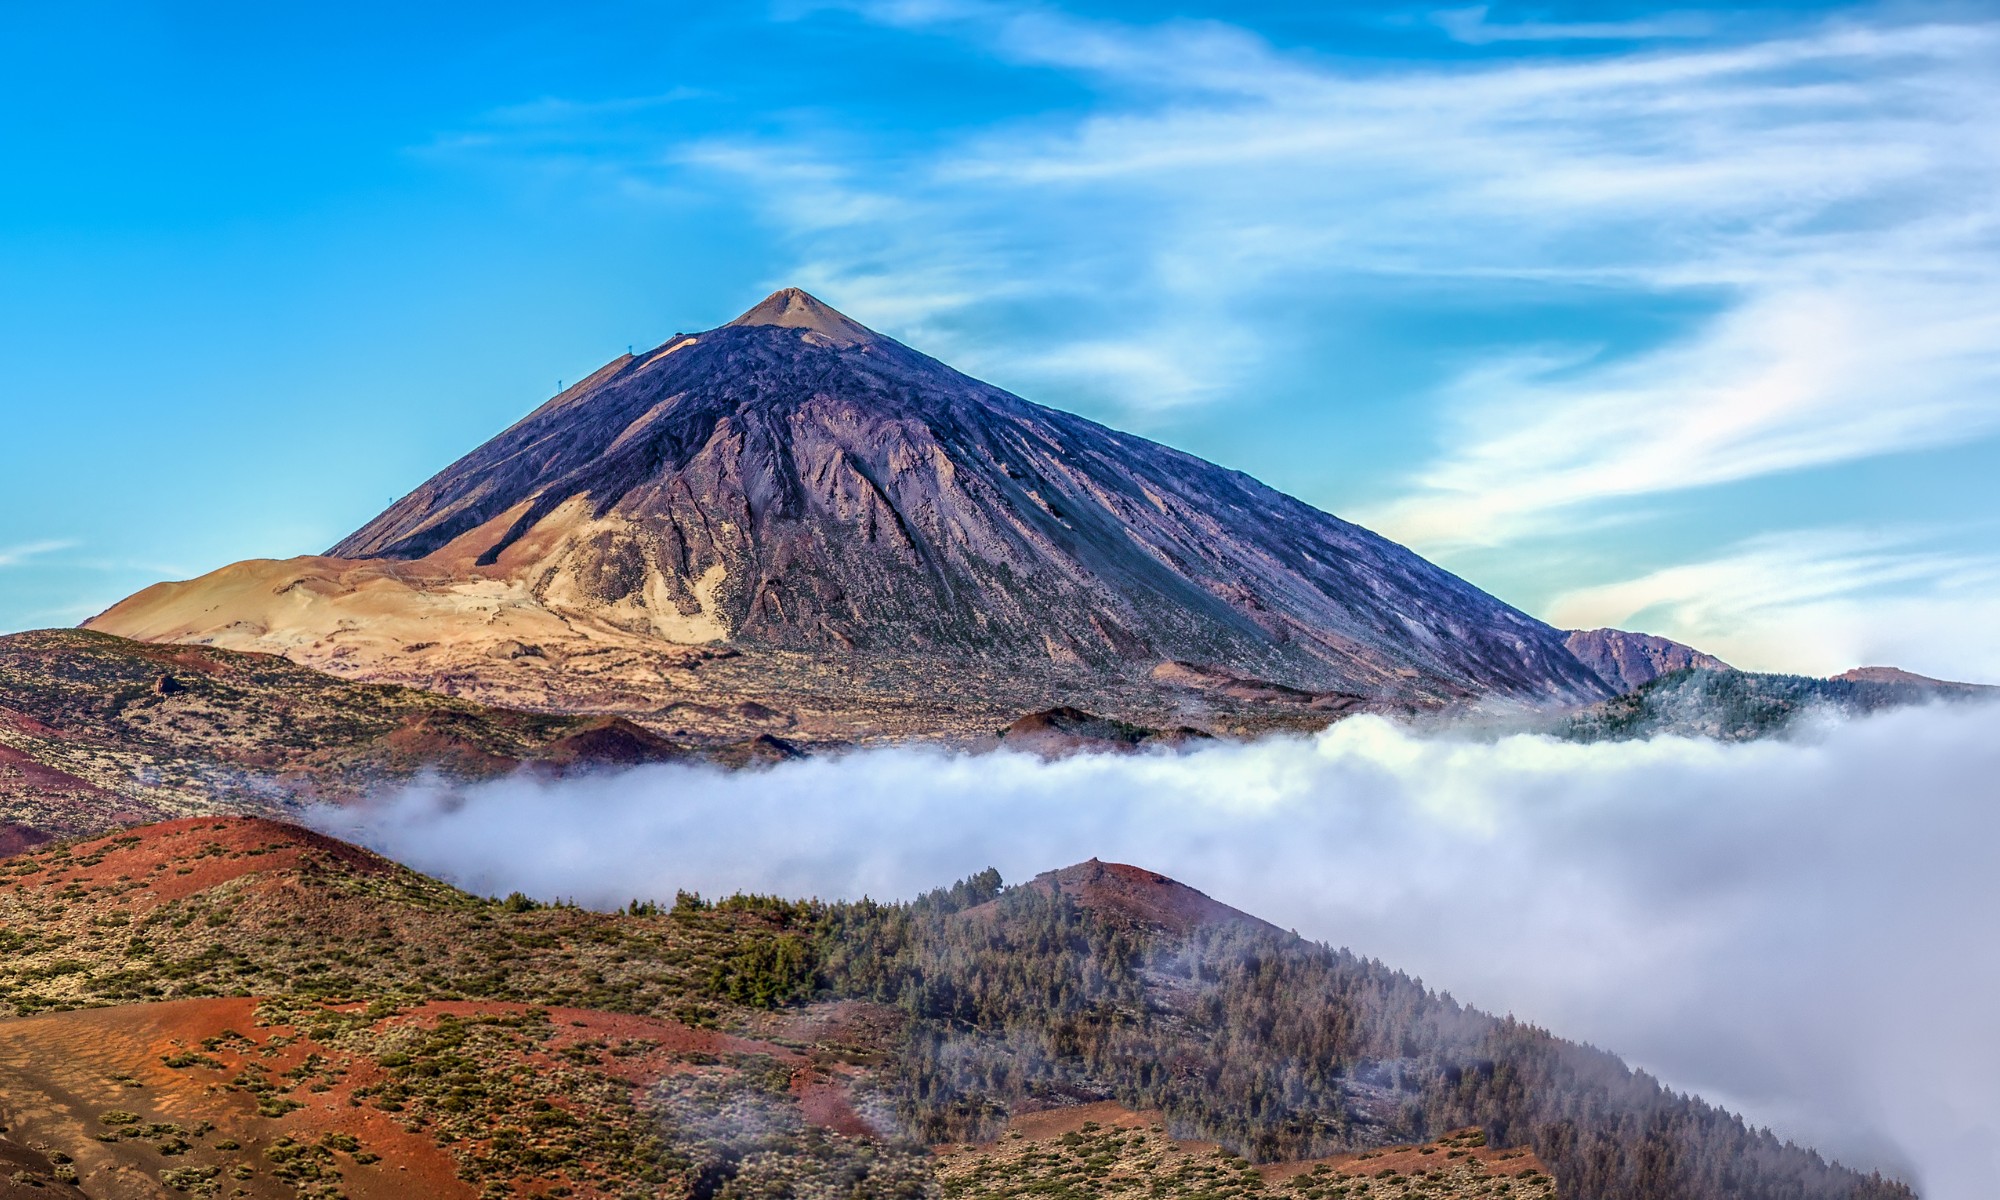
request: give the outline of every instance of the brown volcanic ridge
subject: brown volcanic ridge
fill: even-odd
[[[429,772],[458,782],[489,778],[524,768],[543,774],[661,762],[702,762],[734,767],[796,755],[786,742],[767,733],[733,740],[675,741],[616,716],[519,712],[397,685],[353,682],[310,669],[281,657],[198,646],[144,643],[83,630],[46,630],[0,637],[0,855],[43,842],[171,817],[221,812],[286,813],[315,802],[347,802],[379,787]]]
[[[1053,896],[1063,896],[1115,924],[1132,925],[1183,935],[1203,926],[1241,926],[1276,932],[1276,927],[1162,874],[1129,864],[1105,863],[1095,858],[1087,862],[1037,875],[1026,887]]]
[[[1619,693],[1629,693],[1663,675],[1684,669],[1734,670],[1728,664],[1714,656],[1663,637],[1608,628],[1571,631],[1564,642],[1575,657]]]
[[[320,557],[239,562],[189,582],[156,584],[88,622],[89,628],[135,638],[271,652],[351,678],[409,684],[521,707],[621,713],[665,735],[740,736],[772,730],[808,743],[908,736],[987,736],[1020,714],[1068,704],[1159,729],[1195,722],[1219,731],[1320,724],[1356,707],[1423,708],[1489,697],[1536,704],[1596,700],[1614,691],[1569,653],[1562,634],[1388,541],[1229,469],[998,390],[862,326],[791,288],[724,326],[616,359],[444,470]]]

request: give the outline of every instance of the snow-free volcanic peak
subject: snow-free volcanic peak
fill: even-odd
[[[792,710],[809,702],[866,710],[843,727],[876,731],[892,709],[909,730],[947,717],[989,732],[1022,713],[1064,704],[1176,725],[1202,705],[1203,680],[1229,680],[1260,693],[1419,705],[1493,694],[1538,702],[1599,698],[1607,689],[1550,628],[1393,543],[1226,468],[1002,391],[869,330],[798,289],[782,290],[731,323],[616,359],[445,469],[319,558],[237,564],[195,581],[149,588],[90,623],[129,636],[279,652],[342,674],[452,688],[506,704],[646,713],[671,735],[676,704]]]
[[[880,336],[801,289],[789,286],[773,293],[760,303],[727,324],[724,328],[768,326],[801,329],[822,335],[836,346],[870,345],[881,340]]]

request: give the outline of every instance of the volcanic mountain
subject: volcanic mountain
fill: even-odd
[[[1019,711],[1075,700],[1123,716],[1157,716],[1201,698],[1199,681],[1219,678],[1294,694],[1426,707],[1484,695],[1538,703],[1596,699],[1610,690],[1564,646],[1564,635],[1385,539],[1234,472],[1170,448],[1010,395],[870,330],[795,289],[784,289],[727,325],[616,359],[441,472],[320,557],[239,563],[190,582],[155,585],[88,623],[128,637],[280,652],[335,673],[473,693],[491,701],[624,711],[668,732],[750,705],[829,733],[829,714],[867,710],[847,728],[895,731],[883,708]]]

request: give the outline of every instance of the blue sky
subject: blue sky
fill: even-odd
[[[1397,538],[1558,625],[1623,624],[1686,638],[1746,666],[1824,672],[1883,660],[1955,677],[2000,679],[2000,23],[1989,6],[1408,6],[1304,3],[1018,5],[985,0],[841,3],[298,6],[119,4],[0,7],[0,363],[0,629],[73,623],[143,585],[240,559],[317,552],[556,389],[631,346],[724,321],[778,285],[803,285],[858,319],[1015,391],[1202,453]]]

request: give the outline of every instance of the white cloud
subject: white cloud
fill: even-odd
[[[1357,516],[1394,538],[1434,549],[1466,544],[1494,544],[1568,525],[1591,502],[1683,490],[1968,438],[2000,428],[2000,309],[1973,280],[1915,286],[1879,278],[1872,287],[1762,289],[1689,341],[1609,364],[1494,361],[1456,381],[1450,393],[1458,419],[1446,455],[1417,476],[1417,493]]]
[[[1135,364],[1094,377],[1135,412],[1225,397],[1271,344],[1249,314],[1298,291],[1374,276],[1601,288],[1609,305],[1638,296],[1702,297],[1716,312],[1678,339],[1635,356],[1599,355],[1558,373],[1520,371],[1515,347],[1454,384],[1441,453],[1371,515],[1424,549],[1512,542],[1599,503],[1977,437],[2000,421],[2000,24],[1838,20],[1746,44],[1698,43],[1581,58],[1358,66],[1276,50],[1243,30],[1215,23],[1109,24],[1032,6],[909,2],[853,6],[874,20],[966,39],[1009,61],[1070,72],[1105,90],[1093,112],[975,131],[933,153],[885,162],[864,148],[767,141],[751,147],[757,182],[778,162],[803,173],[765,211],[795,238],[801,261],[829,286],[891,296],[908,276],[917,294],[973,305],[1004,296],[1082,313],[1083,329],[1032,348],[942,344],[941,351],[1046,387],[1077,362]],[[1504,27],[1478,18],[1490,36],[1638,37],[1678,25]],[[1170,353],[1217,337],[1232,354]]]
[[[798,156],[778,155],[750,146],[717,142],[692,144],[676,154],[683,164],[732,175],[750,183],[769,213],[799,231],[834,230],[875,223],[893,224],[909,218],[909,207],[887,192],[865,188],[848,182],[848,172],[836,165]]]
[[[2000,1166],[1991,1095],[2000,1060],[1990,1012],[2000,964],[1979,939],[2000,917],[1991,849],[2000,839],[1990,782],[2000,773],[2000,707],[1954,705],[1829,726],[1804,739],[1730,746],[1673,739],[1577,747],[1519,735],[1489,742],[1419,736],[1372,717],[1342,722],[1315,739],[1223,745],[1179,756],[1072,759],[1049,764],[1018,755],[959,757],[905,748],[733,774],[667,767],[553,783],[523,777],[448,793],[420,786],[362,808],[321,811],[322,825],[486,892],[569,896],[604,906],[690,887],[712,895],[742,888],[796,895],[904,897],[994,864],[1011,880],[1092,856],[1157,868],[1279,924],[1377,956],[1491,1011],[1508,1011],[1597,1044],[1853,1161],[1915,1164],[1931,1200],[1984,1198]]]
[[[1496,21],[1489,19],[1490,5],[1473,6],[1441,10],[1430,14],[1430,20],[1456,41],[1472,45],[1514,41],[1632,40],[1697,37],[1711,32],[1714,22],[1702,14],[1673,14],[1643,19],[1598,22]]]
[[[20,566],[37,557],[72,548],[79,543],[68,540],[45,540],[0,547],[0,568]]]
[[[1238,27],[1217,21],[1173,20],[1149,27],[1075,18],[1054,7],[983,0],[855,0],[815,6],[847,9],[884,25],[944,32],[973,41],[995,55],[1013,62],[1066,69],[1140,86],[1171,91],[1200,90],[1269,93],[1308,78],[1308,73],[1276,60],[1262,40]]]
[[[1636,577],[1567,591],[1550,604],[1549,619],[1563,628],[1638,627],[1697,646],[1742,668],[1825,675],[1862,665],[1892,665],[1947,678],[2000,683],[2000,641],[1988,632],[2000,627],[2000,557],[1915,548],[1916,538],[1843,530],[1818,530],[1760,536],[1713,558],[1661,568]]]

